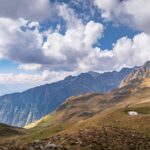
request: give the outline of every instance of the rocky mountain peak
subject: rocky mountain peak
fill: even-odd
[[[120,85],[120,87],[127,86],[125,85],[131,84],[132,81],[139,81],[143,79],[148,78],[150,77],[150,61],[147,61],[143,66],[137,67],[129,74],[124,78]]]
[[[145,70],[150,70],[150,61],[147,61],[143,66]]]

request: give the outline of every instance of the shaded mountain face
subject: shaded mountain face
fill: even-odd
[[[101,74],[93,72],[83,73],[77,76],[69,76],[63,80],[55,83],[45,85],[30,89],[21,93],[17,93],[6,95],[0,97],[0,122],[15,126],[17,126],[21,127],[25,125],[38,119],[55,110],[63,103],[65,99],[69,97],[90,92],[107,92],[113,89],[118,87],[123,78],[133,70],[133,69],[124,68],[119,72],[113,71],[115,72],[110,72]]]
[[[150,61],[146,62],[143,66],[139,67],[138,67],[131,72],[131,73],[127,75],[121,83],[120,86],[121,87],[131,84],[134,82],[135,84],[135,82],[139,82],[141,80],[145,78],[150,77]]]

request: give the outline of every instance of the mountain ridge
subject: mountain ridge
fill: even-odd
[[[145,64],[139,67],[137,67],[130,73],[124,78],[120,85],[120,87],[126,86],[127,85],[132,84],[132,81],[137,82],[147,77],[150,77],[150,61],[147,61]]]
[[[49,84],[43,85],[33,88],[30,89],[23,92],[19,93],[8,94],[0,97],[0,122],[15,126],[19,126],[20,127],[39,119],[49,113],[53,111],[61,105],[65,99],[71,96],[74,96],[90,92],[107,92],[113,89],[118,87],[122,79],[129,73],[134,69],[127,68],[125,69],[124,69],[119,72],[109,72],[102,74],[97,73],[97,77],[94,77],[88,73],[83,73],[77,76],[69,76],[67,77],[63,80]]]

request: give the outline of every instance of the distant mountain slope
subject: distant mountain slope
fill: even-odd
[[[70,76],[61,81],[54,83],[41,86],[33,88],[21,93],[17,93],[6,95],[0,97],[0,122],[2,122],[10,125],[19,126],[23,126],[40,118],[53,111],[61,105],[65,99],[71,96],[76,95],[83,94],[89,92],[106,92],[118,87],[122,79],[134,69],[123,68],[120,72],[113,71],[115,72],[110,72],[101,74],[93,72],[83,73],[77,76]]]
[[[147,61],[143,66],[139,67],[138,67],[125,77],[121,83],[120,86],[121,87],[125,86],[129,84],[132,84],[132,80],[134,83],[136,81],[137,82],[147,77],[150,77],[150,61]]]

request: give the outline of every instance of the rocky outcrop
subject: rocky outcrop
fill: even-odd
[[[132,84],[132,82],[136,82],[137,80],[137,82],[148,77],[150,77],[150,61],[146,62],[143,66],[139,67],[138,67],[125,77],[121,83],[120,86],[121,87]]]

